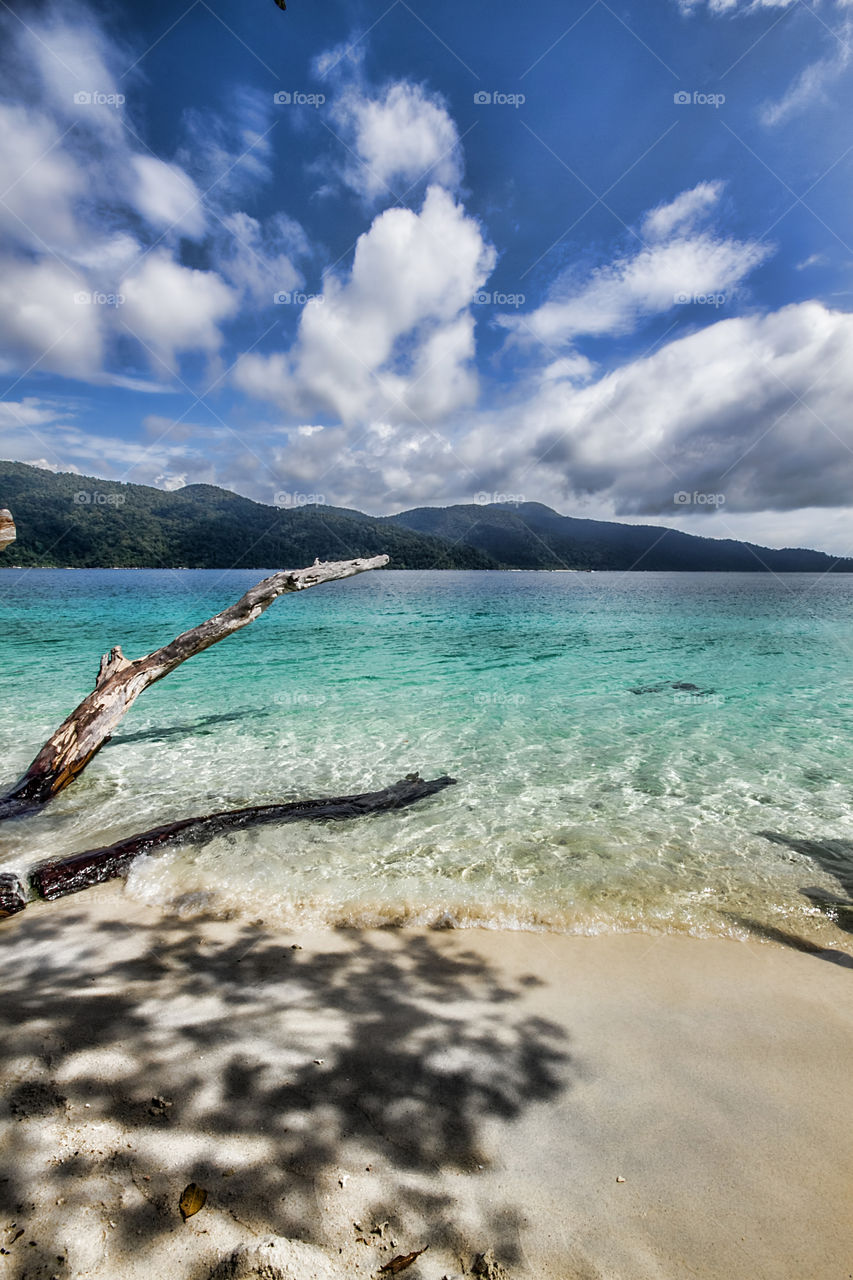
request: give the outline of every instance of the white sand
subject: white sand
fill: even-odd
[[[393,1256],[430,1245],[407,1280],[468,1275],[475,1256],[491,1247],[511,1278],[593,1279],[849,1280],[853,1273],[853,969],[771,944],[632,935],[585,938],[481,932],[381,932],[286,936],[241,923],[163,916],[108,886],[57,903],[39,905],[0,925],[2,973],[0,1232],[0,1272],[17,1280],[203,1280],[242,1243],[264,1246],[276,1236],[306,1242],[267,1251],[293,1277],[370,1276]],[[209,1191],[206,1207],[184,1223],[177,1209],[181,1190],[193,1180]]]

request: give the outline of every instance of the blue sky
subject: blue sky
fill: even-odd
[[[852,7],[837,0],[656,0],[642,4],[533,0],[524,6],[443,0],[290,0],[284,13],[270,0],[0,5],[0,456],[168,488],[204,480],[264,501],[299,502],[303,495],[372,512],[506,498],[543,501],[567,513],[673,525],[690,531],[853,553],[853,283],[850,216],[853,157]]]

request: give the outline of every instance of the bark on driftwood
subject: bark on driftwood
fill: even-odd
[[[11,512],[7,509],[0,509],[0,552],[6,549],[16,538],[16,530]]]
[[[221,833],[244,829],[250,826],[308,820],[348,819],[366,814],[404,808],[453,784],[455,780],[447,776],[427,781],[414,774],[378,792],[252,807],[180,820],[131,837],[112,845],[80,853],[65,859],[49,861],[34,869],[29,876],[30,885],[43,898],[52,900],[125,874],[134,858],[175,841],[200,841]]]
[[[387,555],[364,559],[323,563],[305,569],[281,571],[253,586],[237,603],[155,651],[136,660],[127,660],[118,645],[102,657],[95,687],[47,741],[22,778],[0,799],[0,818],[10,817],[44,804],[69,785],[107,741],[129,707],[146,688],[168,675],[180,664],[255,620],[281,595],[379,568],[389,563]]]

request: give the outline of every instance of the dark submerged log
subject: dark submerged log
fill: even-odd
[[[73,893],[124,874],[134,859],[179,839],[194,842],[206,840],[218,834],[270,823],[349,819],[367,814],[404,808],[455,783],[455,779],[445,776],[427,781],[414,774],[377,792],[251,807],[180,820],[133,836],[112,845],[80,853],[65,859],[47,862],[30,873],[30,884],[42,898],[51,900]]]
[[[238,602],[152,653],[135,660],[127,660],[118,645],[102,657],[94,691],[85,698],[44,745],[23,776],[0,800],[0,819],[16,816],[43,805],[72,782],[109,738],[126,711],[145,689],[174,671],[180,664],[255,620],[281,595],[386,566],[389,557],[385,556],[319,564],[304,569],[281,571],[253,586]]]

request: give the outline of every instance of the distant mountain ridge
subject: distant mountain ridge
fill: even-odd
[[[853,559],[840,560],[821,552],[802,549],[775,550],[737,541],[712,539],[654,526],[630,525],[564,516],[539,503],[424,507],[387,517],[372,517],[356,511],[316,505],[273,508],[211,485],[192,485],[176,491],[49,471],[21,463],[0,461],[0,506],[12,510],[18,537],[1,564],[37,567],[262,568],[297,567],[314,561],[389,554],[393,569],[523,569],[853,572]]]
[[[417,508],[392,518],[409,529],[479,549],[505,567],[522,568],[697,571],[853,572],[853,559],[841,560],[822,552],[803,549],[772,549],[730,539],[715,539],[650,525],[633,525],[564,516],[539,503],[528,502],[515,505],[459,505],[446,508]]]

